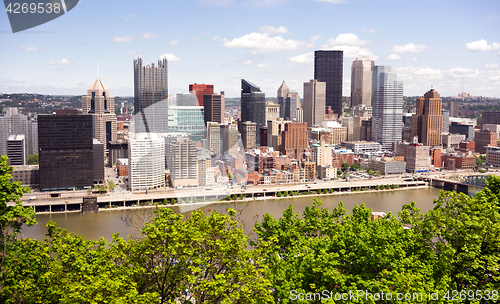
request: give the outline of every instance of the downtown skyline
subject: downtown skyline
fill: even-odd
[[[103,3],[91,0],[83,0],[70,12],[50,22],[23,32],[12,34],[6,12],[0,14],[0,36],[3,42],[0,46],[0,93],[37,93],[55,95],[81,95],[85,93],[89,83],[96,78],[98,66],[100,75],[113,96],[134,96],[133,59],[141,55],[145,64],[156,62],[163,56],[169,60],[169,94],[187,92],[190,83],[213,83],[215,91],[224,91],[228,98],[239,97],[242,77],[256,83],[268,97],[273,97],[284,79],[290,88],[303,96],[303,84],[314,77],[314,50],[344,50],[342,96],[350,96],[351,64],[359,55],[366,55],[375,61],[375,65],[389,65],[403,83],[405,96],[423,95],[432,85],[444,96],[455,96],[462,91],[462,76],[464,80],[464,91],[477,96],[500,97],[500,40],[498,33],[500,26],[500,4],[496,1],[450,1],[409,3],[405,1],[299,0],[238,1],[234,0],[204,0],[167,3],[156,1],[141,3],[135,1]]]

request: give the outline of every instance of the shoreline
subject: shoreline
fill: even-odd
[[[192,208],[191,211],[201,208],[208,205],[224,203],[250,202],[257,201],[274,200],[312,197],[312,198],[324,196],[329,196],[350,195],[366,193],[383,192],[400,191],[405,190],[420,189],[433,188],[427,184],[422,186],[406,187],[402,187],[394,189],[373,190],[353,191],[336,192],[324,194],[325,193],[317,194],[299,195],[276,197],[278,196],[267,197],[247,198],[243,199],[231,200],[207,201],[194,203],[190,203],[178,204],[180,203],[165,205],[154,205],[132,206],[124,207],[120,206],[109,208],[99,208],[98,212],[105,211],[118,211],[140,209],[145,209],[158,207],[162,208],[183,207]],[[40,212],[35,215],[59,214],[76,213],[81,213],[81,211],[67,211],[65,212]]]

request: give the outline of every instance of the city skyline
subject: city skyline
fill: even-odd
[[[464,91],[476,95],[500,97],[500,92],[496,89],[500,83],[500,41],[498,37],[500,2],[489,0],[479,1],[401,2],[387,1],[319,0],[315,1],[281,0],[264,1],[258,0],[204,0],[167,3],[156,1],[144,3],[105,3],[90,0],[82,1],[68,14],[35,28],[15,34],[11,33],[6,12],[0,18],[0,34],[2,38],[0,68],[3,72],[0,78],[0,93],[37,93],[55,95],[78,95],[85,91],[91,78],[95,80],[98,66],[102,78],[115,96],[133,96],[133,72],[130,62],[141,55],[145,63],[155,62],[162,57],[169,59],[169,91],[173,94],[186,92],[189,83],[213,83],[215,91],[225,91],[228,98],[239,97],[240,78],[248,79],[261,86],[262,91],[272,98],[284,79],[291,90],[297,90],[302,97],[302,83],[313,78],[314,50],[344,50],[343,96],[350,96],[350,65],[357,56],[365,55],[374,60],[376,65],[390,65],[405,85],[405,96],[419,96],[433,85],[444,96],[455,96],[462,91],[462,77],[464,77]],[[431,22],[414,22],[431,14],[436,18]]]

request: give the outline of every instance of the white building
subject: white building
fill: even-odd
[[[165,146],[164,139],[153,133],[135,133],[129,140],[128,150],[129,168],[129,187],[131,191],[151,189],[157,188],[165,186]]]

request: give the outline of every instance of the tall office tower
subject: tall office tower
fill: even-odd
[[[345,127],[347,131],[347,141],[353,141],[354,139],[354,121],[353,117],[342,117],[342,127]]]
[[[242,130],[241,135],[244,149],[246,150],[251,149],[256,147],[257,128],[255,122],[247,121],[246,121],[242,123]]]
[[[374,65],[374,61],[367,57],[363,56],[358,58],[352,63],[351,72],[351,107],[359,105],[371,106],[372,92],[372,74]]]
[[[208,94],[203,96],[204,118],[205,124],[210,121],[215,122],[224,123],[225,119],[225,96],[223,91],[219,94]]]
[[[91,115],[77,115],[77,110],[56,110],[55,114],[38,116],[39,137],[39,155],[40,187],[41,191],[82,189],[94,185],[93,140],[93,120]]]
[[[19,135],[10,135],[7,142],[7,155],[9,158],[11,165],[27,165],[27,158],[25,138],[24,134]]]
[[[290,115],[288,116],[290,120],[297,119],[297,110],[302,108],[301,107],[301,102],[299,94],[295,91],[290,91],[288,94],[286,104],[289,104],[290,111]]]
[[[476,132],[474,141],[475,143],[475,151],[480,153],[485,155],[488,148],[488,146],[496,147],[497,145],[498,134],[494,131],[486,129],[483,129],[483,130]]]
[[[19,113],[18,108],[12,107],[5,107],[0,116],[0,155],[7,155],[7,141],[10,135],[18,135],[22,134],[25,135],[25,150],[27,155],[38,153],[37,140],[38,135],[37,128],[36,117],[33,122],[29,121],[27,116],[21,113]]]
[[[211,151],[217,156],[221,155],[222,151],[221,134],[221,128],[219,123],[217,122],[209,122],[211,121],[207,122],[207,131],[206,129],[207,135],[206,137],[207,141],[207,149]]]
[[[196,95],[192,93],[178,93],[176,96],[176,105],[179,106],[198,106],[197,104]]]
[[[445,109],[442,109],[443,119],[443,133],[448,133],[449,131],[449,123],[450,111]]]
[[[114,97],[109,96],[109,90],[98,77],[87,90],[87,96],[82,96],[82,114],[87,115],[92,115],[94,124],[93,126],[94,132],[93,137],[100,141],[104,146],[106,152],[109,141],[115,142],[117,137],[117,121],[115,113],[115,104]]]
[[[263,126],[261,126],[261,128],[267,126],[267,122],[277,120],[280,116],[280,105],[272,103],[273,102],[266,102],[265,117],[265,122]]]
[[[276,151],[280,151],[281,149],[281,134],[284,130],[285,128],[285,124],[290,123],[292,122],[288,120],[284,120],[283,118],[279,118],[279,119],[272,121],[268,121],[267,124],[267,146],[272,147]]]
[[[250,121],[256,123],[256,130],[260,130],[260,127],[266,125],[266,108],[265,93],[261,92],[260,88],[246,80],[242,79],[241,102],[241,122]],[[260,133],[257,133],[257,142],[260,142]]]
[[[314,79],[320,82],[326,82],[326,106],[330,106],[333,111],[340,116],[343,114],[342,103],[343,58],[343,51],[323,51],[319,50],[315,51],[314,70]]]
[[[450,117],[459,117],[459,112],[458,114],[459,108],[459,102],[457,101],[452,101],[449,103],[450,111]]]
[[[129,187],[131,191],[154,189],[165,186],[165,140],[154,133],[134,133],[129,140],[128,152],[129,172]]]
[[[191,135],[191,141],[198,142],[205,138],[204,110],[204,108],[200,106],[173,106],[168,108],[168,132],[173,133],[183,133]]]
[[[304,96],[303,100],[304,120],[307,124],[308,127],[312,127],[314,125],[321,125],[325,117],[325,108],[327,83],[323,82],[319,82],[318,80],[310,80],[310,82],[304,82]]]
[[[296,114],[296,121],[300,123],[302,123],[304,121],[303,116],[304,118],[304,114],[303,109],[297,109]]]
[[[403,98],[403,83],[397,80],[397,75],[391,72],[391,66],[375,66],[373,69],[373,79],[372,84],[373,88],[372,97],[372,133],[371,140],[382,144],[382,148],[387,150],[391,149],[393,143],[401,141],[402,135]]]
[[[155,103],[168,98],[168,63],[166,58],[159,60],[157,67],[153,62],[151,65],[143,66],[142,62],[142,58],[134,59],[134,115],[141,114],[144,124],[145,130],[135,130],[135,132],[139,132],[143,131],[150,132],[146,119],[145,119],[143,110]]]
[[[198,165],[196,144],[191,140],[184,138],[180,138],[176,141],[171,143],[169,148],[170,152],[168,167],[170,170],[170,176],[174,187],[181,186],[186,186],[190,185],[193,186],[198,184]]]
[[[286,119],[290,117],[290,99],[288,99],[289,89],[287,85],[286,86],[285,81],[283,81],[282,85],[278,88],[277,93],[277,103],[280,107],[280,111],[279,116]]]
[[[231,155],[236,156],[238,152],[238,137],[239,133],[238,132],[237,125],[233,124],[222,124],[221,127],[222,149],[223,156],[224,155]]]
[[[295,159],[300,160],[305,158],[305,154],[308,150],[308,138],[307,123],[287,123],[283,132],[282,133],[282,138],[281,153]]]
[[[500,111],[483,111],[482,114],[482,121],[481,125],[483,126],[486,124],[500,124]],[[451,115],[450,113],[450,117],[454,117]]]
[[[93,173],[94,183],[105,183],[105,175],[104,164],[105,160],[104,158],[105,148],[104,150],[105,145],[98,140],[94,138],[93,141]]]
[[[443,116],[441,112],[442,106],[442,100],[439,96],[438,92],[432,89],[425,94],[424,93],[424,98],[418,98],[416,101],[416,114],[413,115],[411,124],[412,132],[411,137],[417,136],[419,142],[426,146],[436,146],[442,144],[443,120]]]
[[[196,105],[199,106],[204,106],[204,95],[210,95],[214,94],[214,85],[206,84],[198,84],[194,83],[196,84],[190,84],[189,87],[189,92],[195,95],[196,97]]]

